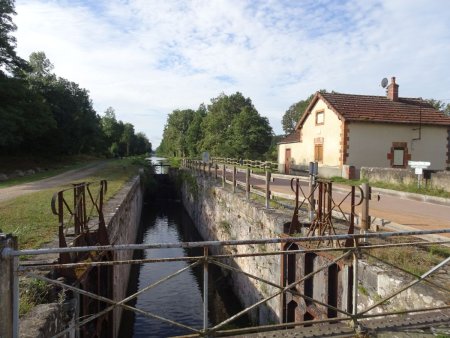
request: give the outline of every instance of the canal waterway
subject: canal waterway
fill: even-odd
[[[153,313],[159,316],[199,329],[203,327],[203,267],[199,267],[185,271],[139,296],[133,306]],[[202,241],[191,220],[179,201],[165,199],[145,203],[143,210],[141,230],[138,242],[147,243],[171,243],[193,241]],[[210,325],[218,323],[241,310],[237,299],[230,289],[225,277],[221,274],[219,269],[210,265],[210,272],[208,296],[210,306],[208,316]],[[193,332],[173,325],[124,310],[120,337],[167,337],[188,334]],[[135,265],[131,273],[129,294],[176,272],[190,264],[186,262],[172,262],[168,263],[158,263]],[[158,258],[202,255],[204,251],[200,248],[194,249],[153,249],[134,253],[137,258]],[[246,326],[248,319],[244,318],[236,323],[232,327]]]

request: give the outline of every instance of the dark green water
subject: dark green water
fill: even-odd
[[[159,316],[199,329],[203,327],[203,267],[198,267],[186,271],[141,295],[137,299],[135,306],[143,310],[151,312]],[[191,220],[180,203],[167,200],[160,200],[157,204],[144,206],[141,228],[142,232],[139,239],[141,243],[170,243],[194,241],[202,241]],[[210,265],[209,272],[208,290],[209,308],[208,316],[210,325],[218,323],[241,310],[239,303],[219,269]],[[167,337],[188,334],[193,332],[161,321],[125,311],[121,329],[121,337]],[[171,262],[136,265],[131,274],[129,294],[161,279],[189,265],[187,262]],[[203,249],[151,249],[137,254],[136,258],[158,258],[203,255]],[[234,324],[234,327],[245,326],[249,321],[245,318]]]

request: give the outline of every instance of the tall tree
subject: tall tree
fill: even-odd
[[[133,125],[129,123],[125,123],[124,126],[123,132],[121,138],[121,142],[125,144],[126,148],[126,156],[129,156],[130,154],[130,148],[133,141],[134,135],[135,137],[134,131],[134,127]]]
[[[266,117],[261,117],[258,112],[254,108],[246,106],[239,113],[232,121],[231,130],[230,141],[232,152],[230,155],[236,158],[257,159],[261,159],[263,154],[265,154],[270,147],[272,135],[272,130]]]
[[[120,155],[124,156],[126,151],[125,147],[122,155],[119,151],[120,148],[119,143],[121,142],[121,138],[124,131],[124,125],[121,121],[117,121],[115,111],[112,107],[108,107],[105,112],[101,119],[101,127],[104,137],[105,146],[113,157],[116,157]]]
[[[15,49],[16,45],[16,39],[12,34],[17,28],[12,19],[12,16],[16,14],[13,0],[0,0],[0,72],[3,72],[2,68],[10,72],[14,72],[18,69],[26,66],[26,62],[24,60],[17,56]]]
[[[5,153],[9,153],[21,151],[26,152],[30,152],[36,149],[37,140],[43,135],[56,127],[56,122],[53,117],[49,106],[44,102],[44,98],[35,90],[29,87],[24,79],[16,78],[10,78],[0,72],[0,141],[0,152]]]
[[[135,154],[140,155],[150,153],[152,150],[152,146],[146,135],[141,132],[138,132],[135,136],[134,140],[132,153]]]
[[[254,107],[250,98],[246,98],[239,92],[236,93],[229,96],[222,94],[215,98],[211,99],[211,103],[207,108],[207,113],[202,123],[202,128],[204,131],[204,138],[202,144],[202,148],[209,151],[213,156],[230,156],[233,152],[230,139],[231,135],[231,127],[233,119],[246,107],[254,109]]]
[[[34,52],[30,54],[29,59],[29,69],[28,76],[31,81],[35,84],[42,84],[42,85],[51,83],[56,81],[56,76],[52,73],[54,66],[50,60],[49,60],[44,52],[40,51],[38,52]]]
[[[191,157],[198,156],[202,150],[201,146],[201,142],[203,138],[202,122],[204,117],[206,116],[206,108],[202,103],[196,112],[195,112],[192,120],[187,130],[186,141],[187,154]]]
[[[446,103],[440,100],[434,99],[430,99],[426,100],[426,102],[433,106],[436,109],[443,112],[447,115],[450,115],[450,103]]]
[[[191,109],[180,110],[178,108],[168,115],[168,119],[164,128],[162,145],[159,148],[159,153],[171,156],[186,156],[188,152],[188,148],[186,140],[188,128],[189,128],[190,124],[194,117],[195,112]]]

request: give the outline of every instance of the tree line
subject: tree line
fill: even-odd
[[[133,124],[117,121],[113,107],[108,108],[101,118],[94,109],[88,90],[82,88],[76,83],[53,74],[53,65],[43,52],[35,52],[30,55],[29,60],[24,60],[17,55],[15,50],[16,44],[15,38],[10,34],[17,29],[12,19],[15,13],[13,0],[0,0],[0,131],[0,155],[25,155],[29,154],[48,155],[64,155],[87,154],[121,156],[145,153],[151,151],[151,145],[144,133],[135,133]]]
[[[267,118],[260,115],[254,106],[250,98],[245,98],[241,93],[237,92],[235,94],[229,95],[222,94],[215,98],[211,98],[211,103],[207,105],[201,104],[197,110],[187,109],[182,110],[178,109],[169,114],[164,128],[163,137],[160,145],[157,149],[157,153],[165,156],[188,157],[197,157],[206,150],[212,156],[253,159],[273,158],[273,153],[276,152],[272,129]]]

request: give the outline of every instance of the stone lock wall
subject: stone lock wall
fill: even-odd
[[[194,176],[187,172],[183,172],[182,197],[183,204],[204,240],[217,240],[221,241],[230,240],[273,238],[278,237],[283,231],[283,224],[289,221],[289,217],[285,214],[274,210],[267,211],[259,204],[246,200],[244,195],[240,193],[233,194],[217,186],[212,179]],[[273,283],[280,284],[280,275],[281,262],[279,254],[274,256],[265,256],[238,258],[226,262],[250,274],[258,276]],[[278,289],[269,285],[250,278],[240,273],[230,272],[233,283],[234,292],[240,299],[243,306],[247,307],[268,296],[276,293]],[[282,297],[278,296],[258,307],[250,313],[251,320],[258,324],[278,323],[281,317],[280,313],[282,304]],[[212,250],[214,254],[223,253],[244,254],[273,251],[279,249],[278,244],[272,244],[266,245],[258,244],[256,245],[234,246],[226,246],[218,250]]]
[[[231,193],[231,187],[223,188],[210,178],[202,176],[196,176],[182,170],[182,200],[185,207],[204,240],[234,240],[272,238],[282,236],[284,232],[283,226],[290,221],[293,213],[276,210],[267,210],[260,204],[246,200],[244,193]],[[363,257],[358,264],[358,311],[363,310],[412,280],[409,276],[381,263],[368,263]],[[305,302],[303,298],[287,295],[285,299],[281,296],[277,296],[250,314],[255,323],[263,324],[283,322],[283,305],[295,301],[295,317],[296,321],[304,320],[307,311],[316,318],[326,318],[328,309],[322,305],[312,306]],[[403,292],[382,306],[374,309],[370,313],[420,308],[450,304],[450,296],[423,283],[421,283]],[[281,278],[286,274],[282,266],[281,256],[260,256],[248,258],[238,258],[228,263],[249,273],[278,284],[282,284]],[[278,289],[249,278],[242,274],[231,272],[231,279],[235,294],[240,298],[243,306],[247,307],[268,296],[276,293]],[[351,261],[339,262],[334,278],[336,298],[335,302],[337,307],[351,312],[351,283],[352,277]],[[329,301],[330,283],[330,269],[318,273],[314,276],[312,297],[325,303]],[[279,249],[282,244],[271,244],[266,246],[260,245],[245,245],[237,247],[224,247],[220,250],[214,250],[212,254],[225,253],[259,253]],[[295,281],[305,276],[305,254],[297,254],[295,258]],[[319,269],[333,259],[317,254],[311,270]],[[300,293],[306,292],[302,283],[296,287]]]
[[[222,188],[213,179],[202,176],[195,176],[187,172],[182,172],[183,180],[182,189],[182,200],[185,207],[204,240],[216,240],[223,241],[228,240],[263,239],[285,237],[285,225],[289,223],[292,217],[292,211],[285,211],[263,208],[261,201],[257,203],[246,199],[245,194],[238,192],[232,194],[230,187]],[[297,321],[303,320],[304,316],[307,311],[314,314],[314,318],[325,318],[328,310],[322,306],[307,306],[303,300],[297,297],[279,295],[250,313],[251,320],[260,325],[283,322],[285,306],[292,301],[296,303],[295,316]],[[286,275],[286,263],[280,255],[263,256],[238,258],[226,262],[246,272],[282,286]],[[240,299],[243,306],[247,307],[266,297],[277,293],[279,289],[250,278],[240,273],[230,272],[234,292]],[[261,253],[283,249],[287,244],[226,246],[219,250],[213,250],[212,254],[246,254]],[[347,291],[348,271],[347,267],[340,263],[339,270],[335,280],[337,297],[336,306],[343,308],[347,308],[348,295]],[[312,297],[325,303],[328,301],[329,284],[328,270],[324,270],[313,277],[314,288]],[[305,254],[295,254],[295,280],[301,279],[305,274]],[[313,270],[318,269],[334,258],[317,256],[313,264]],[[304,293],[304,282],[295,287],[300,293]]]
[[[374,263],[370,264],[366,261],[360,260],[358,265],[359,269],[358,278],[359,285],[358,290],[358,312],[372,305],[400,289],[416,279],[410,275],[397,270],[393,270],[386,265],[381,263]],[[400,293],[382,305],[375,308],[369,312],[369,314],[393,311],[397,311],[428,308],[444,306],[450,304],[450,297],[449,293],[424,282],[421,282]],[[447,270],[445,269],[430,279],[438,285],[446,286],[450,285],[450,279]]]
[[[139,228],[143,201],[144,192],[139,175],[123,187],[108,203],[105,209],[105,222],[107,226],[110,244],[135,244]],[[119,301],[126,297],[131,266],[128,264],[113,265],[113,299]],[[113,312],[114,330],[113,328],[114,337],[118,337],[122,312],[122,307],[116,307]],[[113,252],[113,260],[129,260],[133,258],[133,250],[121,250]]]

